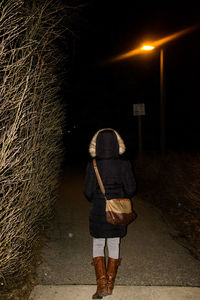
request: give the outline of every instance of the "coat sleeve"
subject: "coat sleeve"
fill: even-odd
[[[129,198],[133,197],[136,192],[136,182],[135,178],[130,161],[128,160],[127,160],[123,162],[122,173],[122,177],[123,187],[125,195],[125,197]]]
[[[92,163],[89,162],[87,165],[85,179],[84,190],[84,194],[88,201],[91,202],[92,200],[93,195],[96,187],[96,183],[93,170]]]

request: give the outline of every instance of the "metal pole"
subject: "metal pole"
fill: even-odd
[[[138,117],[138,149],[140,155],[142,152],[142,120],[140,114]]]
[[[160,145],[161,153],[164,154],[165,152],[166,147],[165,132],[165,110],[164,85],[164,51],[161,47],[160,54]]]

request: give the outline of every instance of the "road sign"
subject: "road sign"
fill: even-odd
[[[138,104],[133,104],[133,115],[136,116],[140,116],[145,115],[145,104],[143,103],[136,103]]]

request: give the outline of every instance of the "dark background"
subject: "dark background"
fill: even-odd
[[[101,64],[105,60],[139,47],[145,40],[157,40],[174,33],[199,23],[199,11],[193,3],[181,4],[176,7],[172,4],[166,4],[162,7],[151,3],[136,4],[131,1],[106,1],[93,1],[78,3],[85,5],[81,11],[81,21],[76,34],[76,39],[72,50],[73,58],[68,76],[69,84],[68,88],[63,90],[65,100],[68,104],[67,113],[67,125],[65,138],[66,148],[70,155],[76,155],[87,156],[88,145],[94,133],[100,128],[109,127],[115,128],[123,137],[127,146],[129,154],[137,153],[137,118],[133,116],[133,103],[145,103],[146,114],[142,119],[143,151],[159,151],[160,147],[159,141],[160,127],[159,105],[160,97],[159,64],[159,48],[153,51],[132,57],[113,64]],[[199,118],[200,99],[199,94],[199,53],[200,41],[199,37],[200,31],[198,29],[164,45],[165,98],[166,102],[166,138],[167,150],[198,152],[200,147],[199,136],[200,125]]]

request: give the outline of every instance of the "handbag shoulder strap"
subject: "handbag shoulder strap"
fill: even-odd
[[[97,179],[102,193],[103,193],[103,194],[105,198],[105,189],[99,173],[96,162],[96,159],[93,159],[93,164]]]

